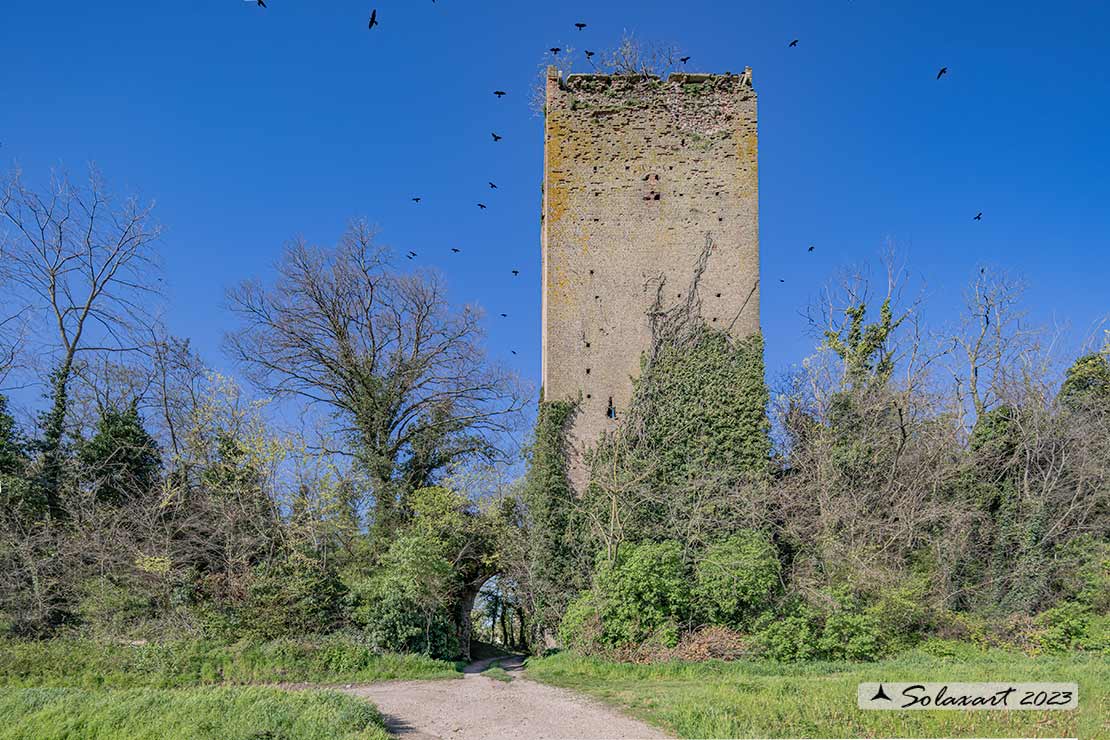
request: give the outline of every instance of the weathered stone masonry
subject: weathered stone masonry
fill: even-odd
[[[543,270],[542,379],[546,400],[582,399],[570,436],[577,450],[597,439],[602,431],[613,427],[630,400],[632,376],[638,374],[641,354],[651,344],[647,312],[663,279],[665,304],[674,303],[689,287],[696,261],[709,235],[715,246],[699,288],[704,318],[743,337],[759,330],[758,188],[756,98],[749,69],[743,76],[673,74],[666,80],[626,76],[570,75],[564,81],[554,68],[549,68],[546,88],[545,147],[542,230]]]

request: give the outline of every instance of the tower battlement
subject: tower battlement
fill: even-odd
[[[682,299],[708,236],[715,246],[699,285],[704,320],[742,337],[759,331],[759,295],[757,109],[750,68],[737,76],[675,73],[664,79],[650,76],[573,74],[565,78],[549,67],[546,88],[542,236],[543,270],[542,380],[546,400],[581,400],[570,437],[577,449],[594,441],[606,430],[613,428],[628,404],[642,354],[651,344],[648,315],[661,281],[665,306]]]

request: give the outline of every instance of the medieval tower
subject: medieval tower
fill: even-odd
[[[565,79],[551,66],[546,79],[545,142],[542,221],[542,383],[546,400],[580,400],[570,437],[578,451],[615,425],[629,402],[642,353],[650,347],[651,333],[648,312],[655,302],[661,280],[665,304],[677,302],[690,287],[698,259],[709,239],[714,247],[698,287],[704,319],[741,337],[759,332],[759,294],[757,111],[750,69],[742,75],[672,74],[667,78],[571,74]]]

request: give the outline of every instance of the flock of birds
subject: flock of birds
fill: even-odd
[[[377,8],[371,10],[368,24],[368,30],[372,30],[379,25]],[[939,80],[950,72],[947,66],[941,66],[935,78]],[[565,50],[561,47],[551,47],[547,50],[555,57]],[[584,50],[585,58],[593,65],[592,58],[597,52],[590,50]],[[577,22],[572,25],[580,32],[587,28],[588,24],[584,22]],[[508,94],[505,90],[494,90],[493,95],[500,100]],[[794,38],[788,42],[788,48],[795,48],[799,45],[800,39]],[[267,7],[265,0],[243,0],[247,2],[256,2],[257,6],[263,8]],[[500,142],[504,137],[494,132],[490,132],[494,143]],[[677,61],[686,66],[692,57],[688,56],[681,56]],[[408,259],[413,260],[418,256],[417,252],[409,250],[406,255]],[[420,203],[423,198],[414,195],[411,199],[416,205]],[[479,201],[476,206],[481,210],[486,210],[488,205]],[[980,210],[972,220],[982,221],[983,214]],[[493,181],[488,182],[490,190],[496,190],[498,186]],[[452,246],[451,251],[454,255],[461,253],[461,249]],[[511,274],[515,277],[520,275],[519,269],[512,269]],[[811,253],[815,251],[815,245],[808,245],[807,252]],[[503,312],[499,314],[503,319],[509,316]],[[785,279],[780,278],[779,283],[786,283]],[[513,355],[517,355],[516,350],[510,350]]]

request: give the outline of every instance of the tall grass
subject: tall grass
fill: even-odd
[[[619,706],[682,737],[1001,737],[1110,737],[1110,661],[1098,655],[1028,656],[1001,651],[971,651],[944,658],[917,651],[876,663],[826,662],[783,664],[760,661],[685,663],[678,662],[643,665],[622,664],[564,653],[528,661],[525,674],[530,678],[587,693]],[[1055,711],[863,711],[856,709],[856,684],[867,681],[1013,681],[1077,681],[1080,686],[1080,707],[1077,712]]]
[[[333,683],[459,677],[455,664],[415,655],[380,655],[367,647],[340,637],[260,642],[217,643],[202,641],[181,641],[140,645],[106,644],[90,640],[62,639],[35,642],[0,641],[0,686],[111,688],[168,688],[206,685],[298,682]]]
[[[287,738],[302,740],[386,740],[388,736],[379,713],[370,703],[329,691],[291,692],[273,688],[231,688],[95,690],[71,689],[0,689],[0,740],[68,740],[74,738],[95,738],[99,740],[163,740],[167,738],[189,738],[193,740],[253,740]]]

